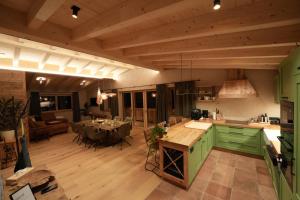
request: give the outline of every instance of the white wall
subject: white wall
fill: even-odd
[[[280,113],[280,106],[274,102],[274,96],[275,92],[274,83],[274,77],[277,73],[277,71],[269,70],[246,70],[245,72],[246,76],[258,92],[258,96],[256,97],[244,99],[220,99],[215,102],[205,103],[196,102],[197,108],[209,110],[211,112],[218,108],[227,119],[246,120],[252,117],[255,117],[266,112],[270,116],[279,117]],[[227,79],[227,74],[226,70],[215,70],[217,69],[209,70],[205,69],[189,71],[191,70],[183,70],[182,79],[181,76],[180,70],[163,70],[158,73],[156,71],[145,69],[135,69],[127,72],[121,75],[117,81],[111,81],[101,85],[103,89],[117,88],[123,90],[127,88],[129,90],[133,87],[138,87],[163,83],[170,83],[189,80],[200,80],[200,85],[210,85],[221,86],[223,82]],[[96,88],[90,87],[90,91],[96,91]],[[87,92],[87,98],[89,98],[89,92]]]

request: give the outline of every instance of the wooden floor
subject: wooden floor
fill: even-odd
[[[144,199],[160,184],[161,180],[157,176],[150,172],[144,170],[144,164],[147,153],[147,149],[143,135],[142,128],[134,128],[132,135],[134,139],[128,139],[133,146],[123,145],[123,150],[121,151],[119,146],[102,148],[95,150],[86,148],[82,145],[80,146],[72,142],[74,134],[70,133],[52,137],[49,141],[45,140],[31,145],[29,150],[33,166],[45,165],[54,172],[59,183],[64,189],[67,196],[71,199],[93,200],[106,199]],[[3,172],[4,178],[13,173],[13,167],[1,171]]]
[[[70,199],[91,200],[107,199],[138,200],[146,199],[151,200],[163,200],[170,199],[175,200],[184,199],[191,200],[195,199],[208,200],[238,200],[247,198],[247,200],[274,200],[276,199],[270,176],[264,161],[259,159],[251,158],[230,153],[213,150],[201,169],[191,187],[187,191],[163,181],[152,173],[144,170],[144,166],[147,150],[143,135],[143,129],[136,127],[132,133],[133,139],[129,141],[133,146],[127,146],[121,151],[119,146],[100,148],[95,151],[84,147],[72,142],[74,135],[73,133],[64,134],[53,137],[48,141],[46,140],[32,144],[29,150],[33,166],[43,165],[47,165],[49,169],[56,173],[56,177],[59,183],[64,189],[66,194]],[[4,174],[4,178],[12,174],[13,168],[11,167],[0,172]]]

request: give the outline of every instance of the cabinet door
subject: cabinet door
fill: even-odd
[[[299,75],[295,78],[297,78],[296,91],[296,95],[294,107],[295,111],[294,113],[295,121],[294,143],[295,150],[294,152],[294,156],[296,161],[294,169],[294,173],[296,174],[294,184],[295,182],[296,187],[295,188],[296,197],[300,200],[300,75]]]
[[[204,136],[203,138],[202,136],[201,148],[202,162],[204,162],[206,158],[207,152],[207,143],[208,145],[207,140],[207,132]]]
[[[285,179],[285,178],[281,172],[280,177],[280,198],[278,199],[283,200],[293,200],[293,194],[288,184]]]
[[[281,95],[280,86],[280,76],[279,74],[275,76],[274,79],[274,92],[275,90],[274,98],[274,102],[278,104],[280,103],[280,93]]]
[[[294,78],[293,73],[293,69],[291,65],[288,64],[290,63],[284,62],[283,63],[281,67],[280,74],[281,72],[281,98],[284,99],[290,100],[290,101],[294,99],[293,90],[293,82]]]

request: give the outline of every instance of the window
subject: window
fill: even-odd
[[[58,110],[71,109],[72,107],[71,96],[57,96],[57,98]]]
[[[41,110],[42,112],[51,111],[61,110],[72,109],[72,99],[71,95],[58,96],[50,95],[42,95],[44,96],[40,96],[40,104]]]
[[[56,110],[56,103],[55,96],[41,96],[40,99],[40,105],[42,113],[44,111],[51,111]]]

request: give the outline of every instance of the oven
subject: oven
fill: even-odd
[[[294,160],[294,103],[290,101],[284,100],[282,100],[280,104],[280,118],[281,136],[278,137],[279,140],[281,145],[281,154],[279,155],[280,167],[290,187],[293,188],[293,180],[294,172],[293,174]]]

